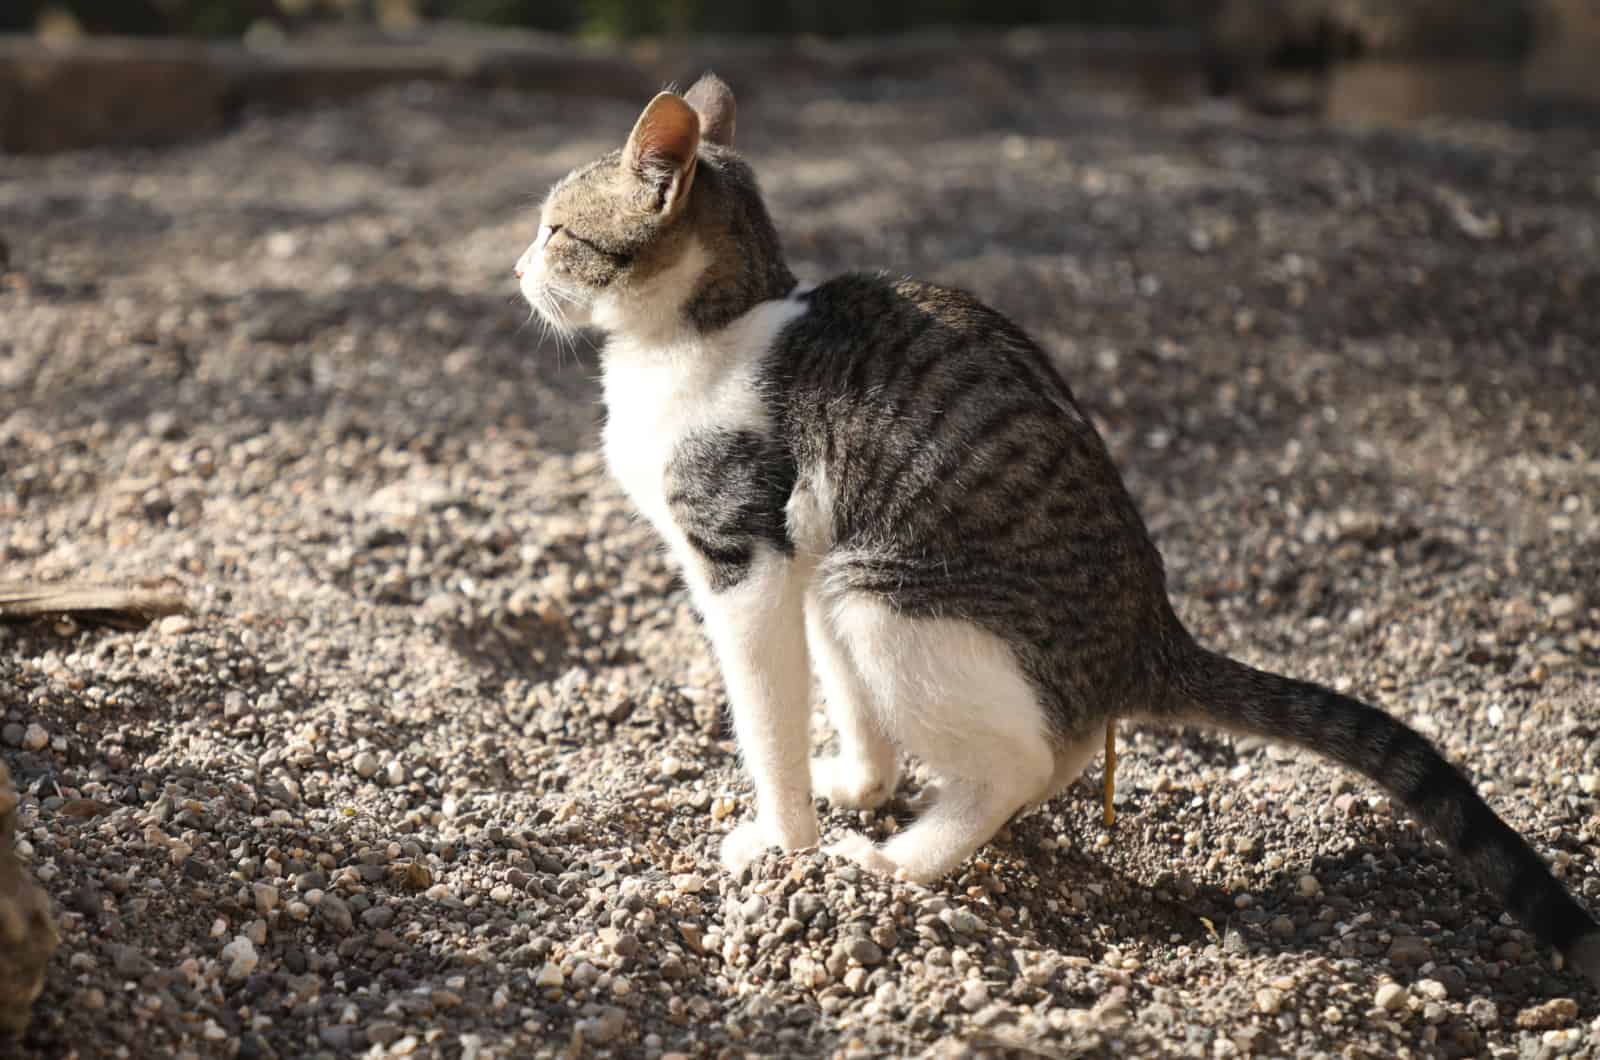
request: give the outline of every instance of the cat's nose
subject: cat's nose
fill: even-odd
[[[514,266],[514,274],[516,278],[521,279],[523,276],[523,270],[520,263]]]

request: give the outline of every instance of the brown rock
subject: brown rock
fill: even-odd
[[[50,916],[48,897],[23,869],[13,850],[17,797],[7,768],[0,762],[0,1036],[20,1034],[27,1027],[32,1003],[43,990],[46,965],[59,940]]]

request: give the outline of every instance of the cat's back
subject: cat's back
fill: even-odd
[[[1048,355],[1008,318],[963,291],[910,279],[858,273],[840,276],[798,296],[807,308],[785,328],[774,350],[781,418],[801,469],[827,484],[835,515],[833,540],[844,545],[864,535],[878,541],[894,538],[919,551],[963,539],[964,547],[1057,547],[1077,529],[1098,535],[1108,520],[1143,533],[1103,444]]]

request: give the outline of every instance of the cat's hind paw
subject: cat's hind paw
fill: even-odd
[[[858,810],[873,810],[884,804],[893,794],[897,779],[893,771],[886,773],[872,769],[867,762],[835,755],[812,758],[810,767],[812,790],[837,809]]]
[[[851,861],[875,874],[902,879],[907,878],[904,870],[885,853],[883,848],[861,833],[851,832],[824,848],[825,854]]]

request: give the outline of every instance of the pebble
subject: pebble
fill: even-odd
[[[1322,892],[1322,887],[1319,880],[1314,876],[1307,873],[1299,877],[1297,883],[1297,890],[1301,896],[1309,898],[1319,896]]]
[[[1516,1025],[1522,1030],[1551,1030],[1563,1027],[1575,1020],[1579,1013],[1579,1007],[1576,1001],[1570,998],[1555,998],[1540,1004],[1529,1007],[1519,1012],[1516,1018]]]
[[[600,1045],[606,1045],[616,1040],[625,1031],[627,1024],[627,1015],[622,1009],[609,1005],[599,1016],[578,1021],[577,1030],[585,1041]]]
[[[325,892],[316,906],[320,917],[339,933],[348,934],[354,929],[353,916],[347,903],[342,899]]]
[[[255,908],[263,915],[269,914],[278,906],[280,899],[280,892],[276,886],[258,882],[253,885],[252,890]]]
[[[1593,795],[1600,792],[1600,774],[1594,773],[1582,773],[1577,778],[1577,783],[1581,791],[1585,794]]]
[[[1284,995],[1279,990],[1269,987],[1258,989],[1255,996],[1256,1007],[1263,1013],[1269,1015],[1277,1013],[1283,1004]]]
[[[1410,964],[1419,964],[1430,960],[1432,955],[1431,945],[1425,938],[1415,935],[1398,935],[1392,941],[1388,950],[1389,960]]]
[[[980,918],[967,909],[959,907],[947,907],[938,914],[941,921],[951,930],[959,934],[968,935],[977,935],[981,933],[983,928],[983,923]]]
[[[546,963],[538,970],[534,982],[539,988],[549,990],[558,990],[562,988],[566,978],[558,965]]]
[[[259,958],[254,945],[249,938],[239,935],[221,949],[221,957],[228,962],[227,977],[230,981],[239,981],[245,979],[255,971],[259,963]]]
[[[1409,999],[1409,994],[1405,987],[1393,982],[1388,982],[1381,985],[1377,990],[1374,1001],[1376,1007],[1390,1012],[1399,1011],[1405,1007]]]
[[[24,750],[36,752],[44,749],[49,742],[49,733],[43,726],[37,723],[29,723],[20,742]]]
[[[1426,1000],[1437,1001],[1444,1001],[1448,996],[1448,989],[1443,982],[1435,979],[1425,978],[1414,983],[1411,989],[1416,994]]]
[[[822,898],[814,893],[801,891],[791,896],[788,905],[789,916],[802,924],[809,924],[826,906]]]
[[[1482,997],[1471,1000],[1467,1007],[1467,1012],[1470,1019],[1479,1026],[1488,1029],[1498,1027],[1500,1020],[1497,1006],[1492,1000]]]
[[[352,766],[357,775],[363,779],[369,779],[376,775],[380,767],[380,762],[376,755],[369,751],[362,751],[355,756],[352,762]]]
[[[987,985],[983,982],[978,980],[969,980],[964,986],[960,994],[959,1001],[960,1007],[970,1013],[977,1012],[987,1004],[989,999],[989,993]]]
[[[883,960],[884,954],[882,948],[869,938],[858,937],[851,940],[845,944],[845,950],[849,959],[865,967],[875,966]]]

